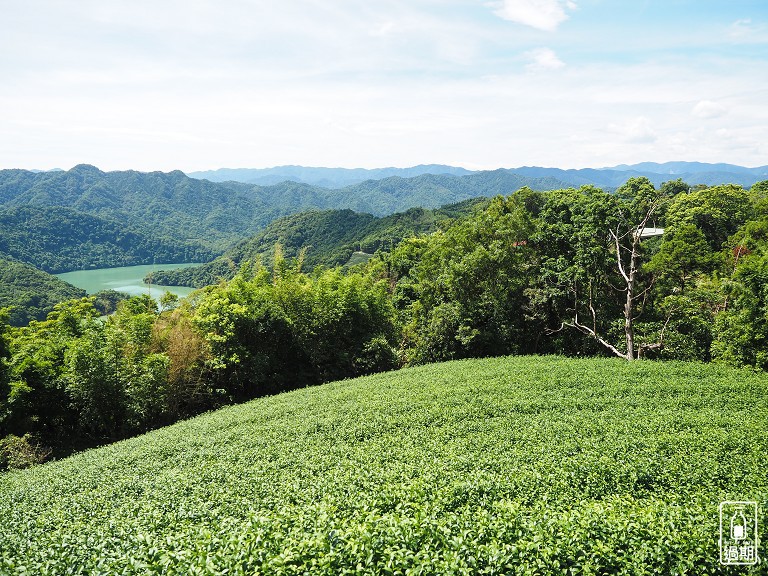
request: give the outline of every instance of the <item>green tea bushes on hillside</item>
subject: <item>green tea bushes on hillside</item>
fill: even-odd
[[[536,574],[766,574],[765,565],[728,572],[718,564],[718,502],[728,499],[756,500],[761,508],[759,532],[768,535],[768,472],[764,464],[768,441],[768,408],[765,379],[750,372],[700,364],[577,360],[554,357],[516,357],[431,365],[295,391],[228,408],[58,462],[0,476],[0,572],[47,574]]]

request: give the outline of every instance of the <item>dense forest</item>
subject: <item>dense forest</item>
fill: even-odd
[[[7,319],[12,326],[22,326],[27,324],[32,320],[43,320],[58,302],[84,297],[86,292],[34,267],[0,254],[0,309],[5,308],[9,309]]]
[[[768,370],[768,298],[768,182],[757,183],[748,190],[736,185],[690,187],[678,179],[656,187],[646,179],[636,177],[611,194],[591,186],[539,192],[526,188],[478,205],[472,213],[443,222],[434,231],[406,238],[390,250],[386,243],[369,262],[355,267],[307,269],[301,255],[290,259],[278,244],[268,262],[243,263],[234,279],[204,288],[181,302],[170,296],[158,303],[145,296],[128,299],[107,320],[100,320],[91,298],[61,302],[46,320],[20,328],[4,328],[0,346],[0,434],[24,446],[32,457],[45,455],[42,446],[63,450],[124,437],[221,405],[279,391],[414,364],[460,358],[515,354],[610,355],[628,359],[678,359],[720,362],[760,370]]]
[[[201,266],[169,271],[160,270],[148,275],[146,282],[169,286],[203,287],[233,277],[243,262],[260,260],[266,262],[272,259],[275,246],[279,245],[285,257],[297,257],[301,254],[305,269],[312,269],[318,266],[332,267],[349,264],[353,255],[369,255],[383,248],[391,248],[404,238],[435,231],[440,224],[458,216],[466,215],[489,200],[485,198],[476,198],[435,209],[413,208],[405,212],[379,217],[347,210],[310,211],[283,217],[271,223],[260,233],[239,243],[218,258]]]
[[[274,243],[267,238],[276,231],[263,228],[278,217],[307,210],[349,209],[350,205],[363,212],[387,214],[422,204],[432,206],[517,188],[523,184],[543,187],[552,180],[538,181],[503,172],[471,174],[471,179],[423,175],[417,179],[397,178],[334,190],[291,182],[265,187],[232,182],[216,183],[190,178],[178,171],[169,173],[103,172],[92,166],[80,165],[68,171],[38,173],[24,170],[0,170],[0,253],[52,274],[83,269],[159,263],[208,262],[230,249],[225,256],[203,269],[163,281],[173,284],[200,286],[233,276],[238,262],[264,252],[268,256]],[[373,251],[382,237],[361,237],[345,232],[344,245],[335,243],[331,225],[311,237],[308,265],[345,263],[353,251],[352,244],[364,244]],[[0,285],[0,301],[14,304],[13,323],[18,324],[28,318],[38,318],[51,310],[51,297],[44,292],[41,276],[22,293],[8,282]],[[412,225],[393,225],[388,241],[425,230],[417,221]],[[279,233],[290,256],[299,232],[289,230]],[[242,240],[264,229],[264,236],[252,242]],[[334,243],[336,254],[329,254],[326,248]]]
[[[197,243],[174,239],[162,234],[158,234],[149,229],[135,230],[110,219],[94,216],[63,207],[44,207],[27,205],[0,210],[0,251],[44,271],[55,274],[72,270],[150,264],[156,262],[171,263],[208,261],[216,255],[214,251]]]
[[[263,215],[262,225],[274,217],[263,203],[259,202],[248,193],[249,186],[233,184],[226,186],[189,178],[180,172],[162,173],[143,173],[131,171],[105,173],[90,165],[79,165],[66,172],[35,173],[22,170],[0,170],[0,208],[5,210],[22,206],[51,207],[65,207],[78,213],[103,218],[140,232],[151,231],[156,238],[166,235],[183,242],[220,251],[247,233],[256,232],[260,227],[259,217]]]
[[[68,171],[38,173],[22,170],[0,170],[0,206],[5,208],[24,205],[45,206],[64,206],[83,213],[111,218],[132,225],[165,226],[185,237],[198,238],[204,233],[202,241],[218,246],[254,232],[279,216],[311,209],[349,209],[381,216],[419,206],[433,208],[471,198],[503,193],[525,186],[540,190],[560,186],[564,183],[552,178],[529,178],[504,170],[472,173],[464,176],[441,174],[424,174],[409,178],[391,177],[336,189],[331,189],[288,181],[269,186],[230,182],[217,183],[191,178],[178,171],[144,173],[132,171],[103,172],[90,165],[79,165]]]

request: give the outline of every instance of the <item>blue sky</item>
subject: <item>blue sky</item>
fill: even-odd
[[[681,160],[736,163],[749,166],[768,165],[768,3],[764,0],[377,0],[225,0],[0,0],[0,168],[65,168],[91,162],[105,170],[200,170],[224,167],[265,167],[286,164],[356,167],[409,166],[424,163],[444,163],[476,169],[538,165],[568,168],[610,166],[622,163]]]

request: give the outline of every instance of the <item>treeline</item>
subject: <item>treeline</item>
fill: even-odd
[[[242,266],[235,278],[201,290],[180,303],[168,295],[159,305],[146,296],[127,299],[107,321],[100,321],[89,298],[61,303],[45,321],[3,331],[0,383],[0,435],[36,454],[35,442],[58,449],[106,441],[143,431],[217,406],[283,390],[419,363],[505,354],[548,353],[714,361],[768,370],[768,181],[746,190],[736,185],[691,188],[678,179],[656,188],[645,178],[635,178],[611,195],[593,187],[537,192],[524,188],[507,197],[496,197],[473,214],[459,218],[429,234],[408,238],[359,267],[306,270],[303,254],[286,259],[278,247],[267,267],[257,263]]]
[[[245,266],[233,281],[205,289],[182,303],[168,293],[158,304],[146,295],[125,300],[107,320],[101,320],[91,297],[59,303],[47,319],[16,330],[4,329],[0,354],[4,356],[0,378],[1,409],[0,436],[26,437],[60,451],[132,435],[218,406],[292,388],[390,369],[397,366],[397,334],[386,282],[367,273],[345,274],[336,269],[304,275],[277,255],[273,270]]]

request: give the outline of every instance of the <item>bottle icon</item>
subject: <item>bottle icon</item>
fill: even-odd
[[[730,520],[730,532],[732,540],[739,541],[745,539],[747,530],[747,520],[742,506],[737,506]]]
[[[758,533],[758,503],[754,501],[722,501],[719,507],[719,542],[720,564],[725,565],[755,565],[760,561],[758,548],[759,544]]]

